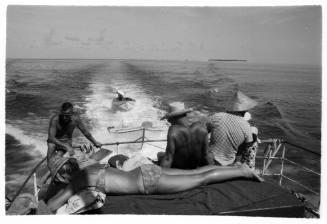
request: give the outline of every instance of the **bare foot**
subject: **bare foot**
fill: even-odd
[[[247,164],[245,164],[245,163],[241,165],[240,168],[244,173],[245,177],[256,180],[260,182],[263,182],[264,180],[263,178],[259,176],[255,169],[253,169],[253,170],[249,168]]]
[[[234,163],[234,166],[238,168],[241,168],[243,164],[239,161],[238,161]]]

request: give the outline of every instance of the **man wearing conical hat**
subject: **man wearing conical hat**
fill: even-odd
[[[253,134],[257,134],[257,130],[250,126],[248,121],[252,116],[247,112],[256,106],[257,102],[250,98],[240,91],[237,91],[227,107],[227,112],[223,112],[217,113],[209,117],[208,129],[211,133],[209,148],[210,154],[214,163],[225,166],[232,165],[239,160],[239,162],[244,162],[252,168],[254,168],[254,159],[255,155],[251,154],[251,158],[235,157],[244,151],[249,152],[249,148],[251,148],[255,139]]]
[[[162,167],[170,168],[189,169],[193,169],[198,167],[203,166],[208,164],[207,160],[208,142],[208,134],[206,129],[200,123],[195,123],[191,125],[186,117],[187,113],[191,112],[191,109],[185,109],[184,103],[180,102],[174,102],[169,105],[169,112],[161,119],[167,119],[171,125],[169,128],[167,138],[167,146],[166,151],[163,157],[159,162]]]

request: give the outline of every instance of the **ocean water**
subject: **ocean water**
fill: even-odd
[[[42,60],[8,59],[6,65],[6,146],[5,150],[6,160],[6,195],[12,195],[36,163],[46,155],[46,144],[49,118],[58,111],[63,102],[69,101],[75,104],[77,109],[93,136],[102,143],[115,142],[118,136],[108,134],[107,127],[111,126],[122,127],[135,127],[146,121],[150,121],[156,126],[167,128],[168,124],[159,118],[166,113],[168,103],[174,101],[183,101],[185,105],[208,114],[223,111],[234,90],[239,89],[259,102],[258,106],[251,111],[253,118],[250,122],[259,128],[259,139],[276,138],[281,138],[320,153],[321,147],[321,67],[306,65],[275,65],[243,63],[176,61],[124,60]],[[136,99],[135,107],[130,111],[125,112],[114,110],[111,105],[117,89],[123,90],[129,96]],[[290,148],[290,154],[299,161],[308,163],[313,169],[320,171],[320,161]],[[78,130],[74,132],[74,144],[88,143]],[[162,132],[153,138],[165,138]],[[320,189],[319,183],[313,182],[314,187]],[[209,92],[214,88],[219,89],[218,93]],[[298,172],[290,168],[289,172]]]

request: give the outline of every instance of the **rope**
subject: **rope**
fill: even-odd
[[[46,157],[42,159],[32,170],[28,176],[25,180],[22,185],[19,189],[15,195],[10,201],[14,201],[21,192],[27,183],[29,179],[30,179],[33,174],[41,164],[45,161],[47,157]],[[9,207],[10,209],[11,204]]]
[[[318,156],[321,156],[321,154],[313,151],[304,147],[300,146],[290,142],[286,141],[282,141],[282,143],[285,143],[295,147],[299,148],[303,150],[314,154]]]

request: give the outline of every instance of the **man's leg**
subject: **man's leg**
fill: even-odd
[[[58,147],[58,146],[53,143],[49,143],[49,142],[47,143],[48,147],[47,156],[47,160],[49,160],[52,156],[57,155],[62,156],[66,153],[66,149]]]
[[[47,155],[47,160],[48,160],[52,157],[56,150],[56,145],[52,143],[47,142],[49,143],[47,143],[48,148]]]
[[[207,165],[206,166],[200,167],[196,169],[192,169],[186,170],[182,169],[170,168],[162,168],[162,172],[165,174],[170,175],[189,175],[198,174],[211,170],[216,169],[220,169],[231,168],[226,166],[225,166]]]
[[[197,174],[187,175],[167,175],[163,174],[160,178],[158,182],[158,193],[174,193],[183,191],[191,189],[199,186],[208,184],[212,183],[216,183],[228,180],[239,178],[246,178],[253,179],[259,181],[264,181],[257,174],[246,166],[239,167],[241,168],[233,167],[228,167],[221,169],[214,169]]]
[[[165,154],[165,152],[158,152],[157,155],[157,163],[155,164],[160,165],[161,164],[161,160],[164,158]]]

